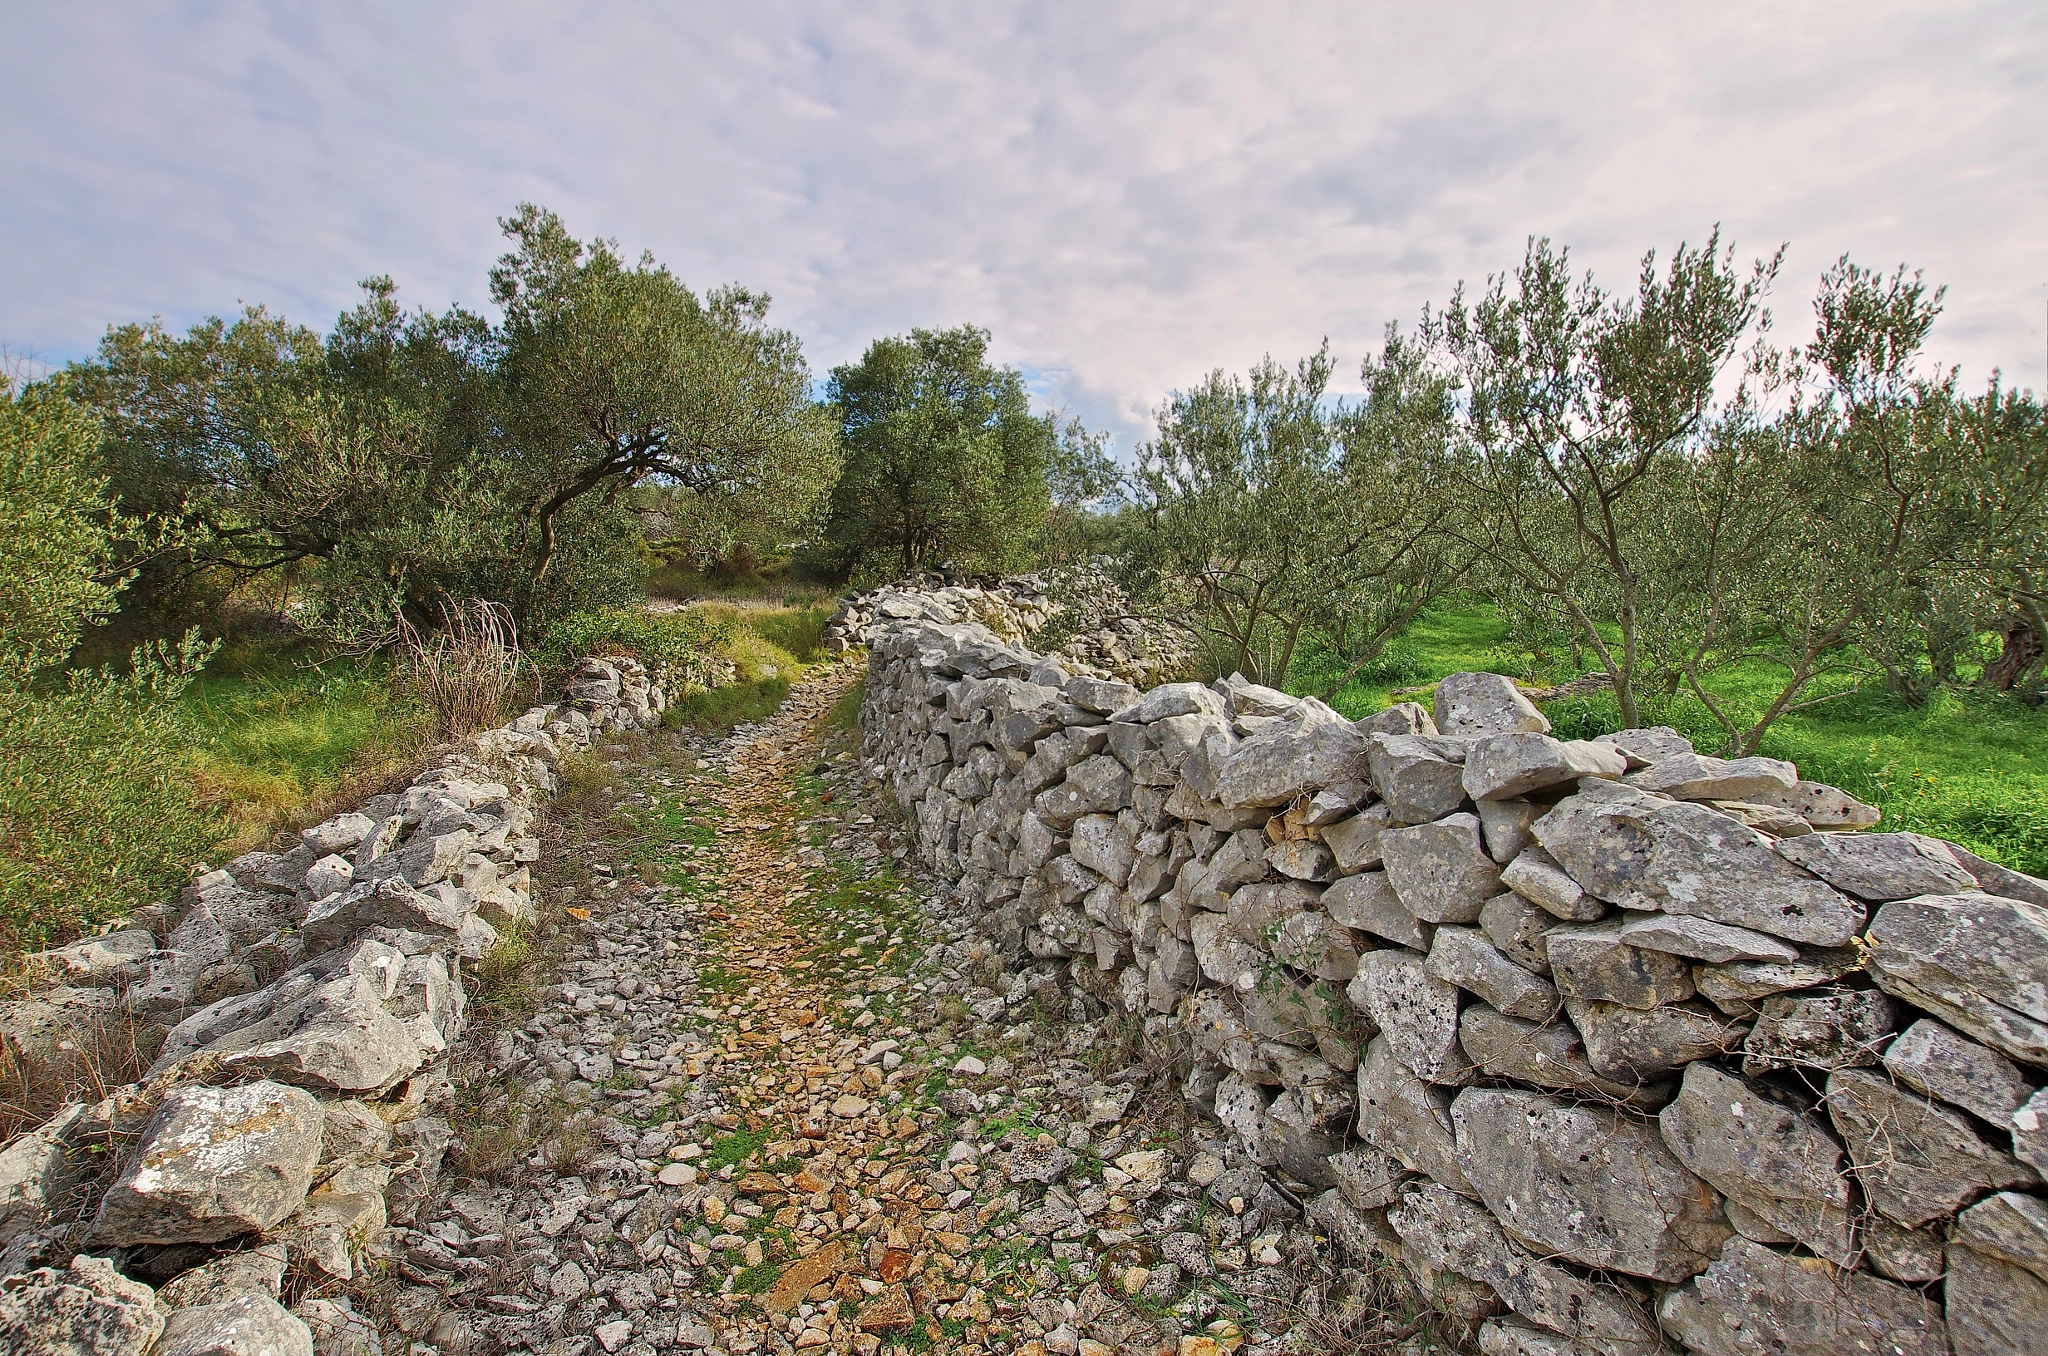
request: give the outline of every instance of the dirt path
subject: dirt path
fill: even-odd
[[[1252,1271],[1284,1271],[1273,1237],[1250,1236],[1260,1212],[1214,1194],[1242,1181],[1185,1136],[1177,1090],[1146,1068],[1136,1039],[1044,972],[1008,974],[936,888],[908,874],[903,830],[863,784],[842,706],[860,672],[846,665],[813,673],[771,719],[712,743],[665,731],[613,746],[565,797],[568,869],[548,894],[563,923],[552,952],[522,971],[553,976],[525,1008],[487,973],[483,1019],[501,1026],[456,1073],[465,1117],[445,1196],[393,1242],[400,1279],[391,1310],[410,1335],[473,1353],[837,1352],[1218,1355],[1240,1348],[1252,1323],[1241,1294]]]

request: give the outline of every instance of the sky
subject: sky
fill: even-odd
[[[1165,393],[1270,354],[1291,361],[1329,339],[1348,387],[1386,326],[1518,262],[1529,236],[1550,236],[1607,284],[1629,286],[1644,250],[1701,241],[1717,222],[1745,257],[1790,245],[1771,305],[1786,341],[1809,329],[1814,281],[1843,252],[1868,265],[1912,264],[1949,290],[1929,351],[1976,383],[1993,371],[2040,390],[2048,357],[2048,4],[2022,3],[1381,3],[744,3],[66,4],[0,2],[0,348],[18,363],[55,364],[89,354],[107,325],[158,316],[175,328],[255,302],[324,329],[371,274],[391,274],[411,305],[487,307],[486,271],[504,246],[495,221],[523,200],[554,208],[577,234],[649,251],[698,288],[734,281],[769,293],[819,374],[885,333],[975,322],[1042,399],[1133,447]]]

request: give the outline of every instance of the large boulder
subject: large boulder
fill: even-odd
[[[1856,1262],[1848,1178],[1840,1146],[1817,1117],[1782,1105],[1757,1086],[1726,1073],[1706,1061],[1688,1065],[1679,1094],[1659,1115],[1662,1138],[1682,1164],[1735,1203],[1838,1265],[1851,1266]]]
[[[1473,736],[1519,732],[1549,733],[1551,723],[1521,691],[1510,677],[1489,673],[1466,672],[1449,675],[1438,683],[1434,695],[1434,724],[1439,732],[1452,736]]]
[[[1930,895],[1884,904],[1873,919],[1868,933],[1871,976],[1880,987],[2012,1058],[2048,1067],[2048,908],[1976,892]]]
[[[262,1080],[230,1088],[186,1087],[167,1095],[148,1124],[123,1171],[106,1194],[89,1233],[95,1242],[116,1245],[216,1242],[275,1226],[297,1209],[306,1196],[320,1152],[323,1120],[320,1104],[304,1090]]]
[[[1729,1239],[1717,1260],[1695,1279],[1666,1293],[1658,1309],[1665,1331],[1702,1356],[1949,1356],[1949,1335],[1939,1307],[1916,1291],[1880,1279],[1865,1271],[1842,1271],[1824,1262],[1780,1254],[1743,1237]]]
[[[1460,1094],[1451,1109],[1460,1166],[1466,1178],[1509,1233],[1537,1252],[1663,1281],[1681,1281],[1707,1267],[1731,1231],[1716,1196],[1670,1152],[1652,1123],[1628,1114],[1566,1102],[1545,1094],[1515,1090],[1472,1088]]]

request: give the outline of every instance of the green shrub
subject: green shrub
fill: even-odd
[[[217,842],[220,827],[192,805],[176,700],[213,649],[190,634],[177,644],[154,642],[135,651],[127,668],[78,669],[54,678],[86,628],[104,623],[128,577],[110,570],[114,533],[134,541],[143,525],[109,518],[105,478],[98,474],[99,421],[45,391],[17,397],[0,390],[0,938],[15,946],[53,942],[157,898],[177,886],[189,862]]]
[[[701,689],[714,686],[724,674],[723,651],[732,646],[739,629],[730,618],[706,615],[696,610],[657,614],[630,607],[609,607],[571,614],[549,627],[533,654],[544,667],[561,668],[581,656],[628,653],[645,663],[659,681],[669,684]]]

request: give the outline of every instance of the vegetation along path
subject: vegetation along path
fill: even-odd
[[[868,793],[850,747],[858,668],[818,670],[769,719],[711,743],[667,730],[615,742],[564,796],[558,856],[574,865],[548,894],[561,928],[486,974],[475,1057],[457,1072],[466,1121],[446,1194],[398,1239],[394,1322],[446,1349],[579,1352],[725,1351],[1224,1353],[1262,1344],[1246,1294],[1297,1298],[1306,1237],[1255,1236],[1257,1175],[1234,1174],[1188,1140],[1177,1087],[1146,1065],[1140,1039],[1041,976],[1005,973],[936,888],[909,877],[902,829]]]

